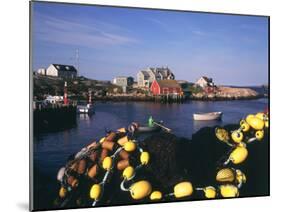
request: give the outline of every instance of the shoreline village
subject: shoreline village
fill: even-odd
[[[191,82],[184,80],[177,80],[175,74],[169,67],[153,68],[149,68],[139,71],[136,75],[136,79],[130,76],[119,76],[115,77],[110,81],[93,80],[85,77],[77,75],[78,71],[73,65],[51,64],[47,69],[43,68],[38,69],[33,75],[34,81],[34,102],[43,101],[50,103],[55,103],[60,101],[64,92],[64,85],[67,81],[67,90],[69,100],[73,102],[84,101],[88,99],[91,92],[92,101],[144,101],[167,102],[176,102],[180,103],[189,100],[200,100],[205,101],[251,99],[267,97],[268,93],[268,86],[264,85],[248,87],[241,87],[216,85],[213,79],[205,76],[200,77],[196,82]]]

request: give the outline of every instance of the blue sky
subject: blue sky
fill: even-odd
[[[241,85],[258,85],[267,83],[268,79],[268,19],[264,17],[242,16],[185,12],[104,7],[66,4],[35,2],[33,6],[33,25],[32,32],[33,70],[43,67],[47,68],[50,63],[76,64],[75,53],[77,48],[79,52],[79,73],[90,78],[104,80],[111,80],[114,76],[125,75],[136,77],[138,71],[147,67],[158,67],[167,66],[175,73],[176,79],[194,81],[203,75],[212,77],[217,84]]]

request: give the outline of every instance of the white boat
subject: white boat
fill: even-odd
[[[193,119],[196,120],[200,121],[211,120],[220,120],[222,117],[223,113],[221,112],[211,112],[209,113],[201,113],[193,114]]]
[[[77,105],[77,113],[80,113],[89,114],[94,112],[94,106],[92,104],[89,104],[85,105]]]

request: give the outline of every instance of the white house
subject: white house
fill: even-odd
[[[205,77],[207,76],[203,76],[199,78],[195,83],[197,85],[198,85],[203,88],[208,87],[208,86],[213,87],[214,85],[213,79],[211,78]]]
[[[46,69],[44,68],[40,68],[37,70],[37,74],[42,75],[46,75]]]
[[[141,87],[145,87],[149,88],[153,81],[156,80],[168,80],[166,79],[174,80],[175,78],[174,74],[172,72],[168,67],[166,67],[158,68],[160,67],[152,68],[151,67],[144,70],[140,70],[142,71],[138,72],[137,77],[138,86]]]
[[[73,78],[77,77],[77,71],[75,67],[71,65],[53,64],[52,64],[47,68],[46,73],[47,76],[51,76],[67,78]]]

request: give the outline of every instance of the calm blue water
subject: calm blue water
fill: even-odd
[[[77,126],[71,129],[58,132],[46,133],[35,135],[34,140],[34,165],[36,173],[35,179],[36,183],[35,193],[50,188],[48,184],[55,183],[56,174],[59,168],[65,164],[66,160],[69,155],[78,151],[84,146],[94,140],[103,137],[105,133],[105,129],[110,129],[114,130],[121,127],[126,127],[130,123],[134,121],[141,123],[146,123],[149,116],[152,115],[155,120],[163,120],[166,126],[172,129],[173,133],[178,136],[191,137],[193,133],[201,128],[206,126],[223,125],[231,123],[236,123],[248,114],[262,111],[268,106],[268,99],[259,99],[257,100],[245,100],[208,102],[198,101],[190,101],[183,104],[164,104],[148,102],[118,102],[96,103],[95,109],[96,113],[92,116],[82,115],[77,115]],[[210,112],[213,111],[221,111],[224,113],[222,121],[200,122],[193,121],[193,113],[202,112]],[[44,176],[44,179],[40,179]]]

